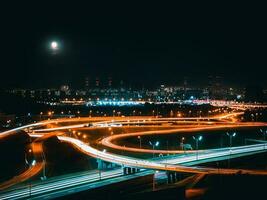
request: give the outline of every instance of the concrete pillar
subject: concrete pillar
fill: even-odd
[[[181,177],[179,173],[177,172],[175,172],[175,178],[176,182],[179,181],[180,181]]]
[[[167,174],[168,180],[168,184],[172,184],[171,183],[172,179],[171,181],[171,176],[170,172],[166,172]]]
[[[127,174],[131,174],[131,168],[129,167],[127,167]]]
[[[127,168],[125,167],[123,167],[123,175],[126,175],[127,173]]]
[[[98,159],[97,158],[97,162],[98,170],[101,170],[103,166],[103,164],[102,160]]]
[[[176,181],[175,173],[173,171],[171,174],[172,179],[172,183],[175,183]]]

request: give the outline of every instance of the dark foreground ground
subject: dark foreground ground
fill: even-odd
[[[253,176],[243,175],[234,175],[232,176],[209,176],[205,178],[206,186],[188,190],[184,187],[176,187],[176,185],[169,185],[168,187],[164,187],[164,189],[158,189],[155,191],[151,191],[152,185],[152,177],[148,176],[107,186],[103,187],[93,190],[86,191],[78,193],[65,197],[59,198],[61,200],[65,199],[69,200],[84,199],[107,200],[114,200],[112,199],[120,200],[124,199],[131,200],[145,200],[149,199],[158,200],[178,200],[182,199],[203,200],[219,200],[234,199],[232,200],[241,199],[265,199],[266,193],[266,187],[265,182],[267,181],[266,177]]]

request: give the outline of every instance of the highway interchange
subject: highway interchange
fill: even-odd
[[[190,166],[194,164],[204,163],[212,160],[227,159],[231,155],[232,157],[249,155],[266,151],[267,147],[264,143],[237,147],[200,150],[188,150],[186,155],[183,150],[165,150],[127,147],[118,145],[114,141],[129,137],[134,137],[155,134],[170,134],[182,132],[192,133],[205,130],[213,130],[230,129],[244,127],[262,127],[267,126],[267,123],[255,122],[239,122],[236,117],[244,113],[241,112],[232,112],[211,117],[193,118],[160,118],[148,116],[138,117],[109,117],[71,118],[47,120],[28,125],[4,132],[0,134],[0,139],[4,139],[7,135],[16,133],[16,131],[25,130],[32,138],[37,138],[32,144],[32,149],[36,159],[34,165],[22,174],[4,183],[0,184],[0,189],[5,192],[0,194],[0,199],[7,199],[22,198],[28,195],[28,190],[22,187],[20,190],[5,190],[11,186],[33,177],[41,171],[45,164],[43,158],[42,141],[51,136],[57,136],[59,140],[69,143],[82,152],[92,157],[116,164],[120,167],[110,171],[102,172],[101,180],[123,176],[122,167],[128,167],[140,169],[142,173],[151,173],[155,170],[208,174],[231,174],[240,173],[266,175],[267,171],[261,170],[231,169],[222,169]],[[127,152],[152,153],[161,154],[177,154],[177,156],[169,157],[165,157],[155,160],[151,159],[147,160],[130,157],[100,150],[93,146],[77,138],[69,136],[67,132],[72,131],[81,131],[84,129],[90,130],[105,129],[112,127],[124,128],[125,127],[136,127],[136,126],[160,128],[156,131],[141,131],[110,135],[103,138],[99,141],[101,145],[105,146],[111,149],[121,150]],[[101,178],[97,172],[91,174],[93,175],[85,176],[71,177],[54,181],[49,180],[43,182],[43,184],[38,183],[32,189],[31,194],[38,195],[63,188],[77,186],[84,182],[89,183],[93,183]]]

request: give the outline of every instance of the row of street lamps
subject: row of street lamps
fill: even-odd
[[[195,140],[196,154],[196,158],[198,161],[198,156],[199,142],[203,140],[203,136],[201,135],[199,136],[193,136],[194,141]],[[229,136],[229,149],[231,153],[232,143],[232,139],[238,134],[235,132],[231,133],[227,132],[226,135]],[[158,147],[160,143],[158,142],[160,141],[153,142],[149,141],[149,143],[152,147],[153,150],[155,150],[155,147]],[[142,140],[141,136],[138,136],[139,144],[140,150],[142,147]],[[181,140],[182,149],[185,150],[187,149],[184,149],[184,142],[185,138],[183,136]],[[265,137],[267,133],[267,129],[264,133],[261,129],[261,133],[262,131],[264,135],[264,139],[265,141]],[[154,157],[154,151],[153,153],[153,159]]]

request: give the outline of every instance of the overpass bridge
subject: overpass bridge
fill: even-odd
[[[161,157],[161,158],[146,160],[123,156],[101,151],[77,139],[65,136],[57,136],[59,140],[69,143],[84,153],[97,159],[100,159],[104,161],[114,163],[120,167],[99,173],[99,171],[82,174],[76,177],[75,176],[67,175],[63,178],[57,178],[49,180],[37,182],[29,187],[23,187],[19,186],[0,192],[0,199],[16,199],[27,198],[30,196],[38,199],[45,198],[53,198],[59,195],[64,195],[87,189],[91,189],[105,185],[131,179],[135,177],[139,177],[155,173],[155,170],[164,171],[168,174],[183,173],[219,174],[233,174],[237,173],[254,174],[259,174],[266,175],[267,171],[237,169],[223,169],[211,168],[192,166],[203,163],[214,161],[225,160],[231,158],[245,156],[265,152],[267,148],[266,143],[227,148],[214,149],[197,151],[185,154],[175,156]],[[0,138],[19,130],[29,129],[33,127],[41,127],[53,123],[65,122],[63,118],[62,120],[53,120],[36,123],[37,124],[28,125],[5,132],[0,134]],[[68,129],[75,128],[83,128],[86,124],[83,119],[76,119],[76,120],[84,122],[82,124],[78,124],[67,126]],[[47,134],[43,128],[43,131],[29,133],[30,136],[35,137],[41,137]],[[131,119],[127,118],[122,118],[115,121],[123,124],[127,124],[131,122]],[[105,125],[114,124],[114,120],[107,119],[104,123]],[[266,124],[258,123],[250,123],[248,126],[261,126]],[[243,125],[232,123],[231,127],[247,126],[246,124]],[[232,117],[236,115],[227,114],[226,117]],[[220,116],[218,120],[227,118],[224,116]],[[66,127],[58,127],[62,130],[66,130]],[[103,124],[103,121],[99,123],[95,123],[95,125]],[[68,119],[68,121],[76,121],[73,119]],[[173,174],[170,179],[175,179]],[[227,123],[225,127],[230,126]],[[160,122],[165,120],[159,119]],[[97,127],[89,127],[93,129]],[[53,128],[54,129],[49,131],[58,130]],[[140,121],[135,122],[140,124]]]
[[[97,170],[73,174],[52,178],[45,181],[38,181],[31,184],[31,190],[28,185],[24,186],[16,186],[0,193],[0,199],[22,199],[31,197],[33,199],[46,199],[58,197],[86,190],[102,187],[106,185],[116,183],[135,178],[154,174],[155,170],[170,171],[165,173],[169,182],[175,182],[177,177],[176,173],[187,172],[195,173],[200,171],[204,173],[218,173],[218,169],[215,168],[216,172],[211,168],[191,167],[191,166],[207,162],[210,162],[251,155],[267,151],[267,144],[256,144],[258,145],[253,145],[220,149],[215,149],[199,153],[198,159],[194,153],[180,155],[159,157],[155,159],[143,160],[142,161],[123,156],[124,164],[121,163],[116,167],[110,170],[102,171]],[[244,173],[249,174],[258,173],[263,174],[267,173],[266,171],[243,170],[239,169],[234,170],[232,169],[219,169],[220,173]],[[111,156],[108,152],[103,152],[99,156],[104,160],[111,161],[105,157],[107,156]],[[162,165],[164,169],[161,168]]]

